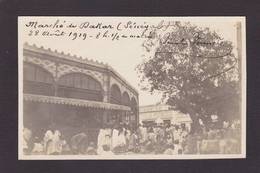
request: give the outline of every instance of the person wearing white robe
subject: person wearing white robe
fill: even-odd
[[[61,135],[60,131],[56,130],[55,131],[52,139],[54,144],[54,150],[53,148],[54,153],[59,154],[62,152],[62,143],[61,138],[60,140]]]
[[[56,130],[55,130],[54,134],[51,130],[48,130],[45,134],[44,138],[43,142],[44,140],[44,145],[43,145],[46,152],[46,154],[50,155],[51,154],[60,154],[62,150],[60,143],[60,139],[61,135],[60,131]]]
[[[99,131],[97,143],[97,152],[98,154],[102,154],[103,150],[103,146],[105,143],[105,131],[102,127]]]
[[[31,129],[30,131],[28,128],[24,128],[23,131],[23,150],[25,154],[29,154],[30,148],[30,144],[29,143],[31,139],[32,135]]]
[[[54,149],[53,145],[53,141],[52,141],[54,133],[53,135],[53,132],[51,130],[47,130],[44,136],[43,143],[44,141],[43,147],[44,145],[44,149],[47,155],[48,153],[48,155],[51,154],[53,151],[53,147]]]
[[[119,133],[117,140],[118,138],[118,146],[125,146],[126,144],[126,140],[125,133],[123,130],[121,133],[120,131],[120,135]]]
[[[111,129],[107,127],[107,129],[106,127],[104,132],[105,134],[105,138],[104,145],[107,145],[110,149],[111,147],[111,143],[112,129]]]
[[[143,127],[144,126],[139,126],[139,131],[138,129],[139,133],[139,137],[141,139],[139,139],[141,144],[143,144],[147,141],[148,135],[147,128]]]
[[[118,147],[118,135],[119,131],[117,129],[113,129],[112,134],[112,143],[111,141],[112,144],[111,145],[113,150],[117,145]]]
[[[117,136],[116,133],[113,141],[113,148],[114,146],[113,151],[115,153],[120,153],[125,152],[126,142],[124,129],[122,128],[121,127],[118,131]]]

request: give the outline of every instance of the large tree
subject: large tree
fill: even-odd
[[[217,115],[221,119],[232,119],[239,115],[239,97],[240,93],[238,61],[234,54],[232,42],[225,40],[218,34],[208,28],[202,28],[191,24],[187,22],[183,23],[179,22],[170,22],[163,30],[163,25],[159,27],[155,27],[151,33],[151,37],[145,41],[143,45],[147,53],[144,62],[138,65],[137,69],[140,74],[142,83],[145,89],[147,89],[151,92],[158,91],[163,93],[163,98],[167,103],[171,105],[176,109],[184,113],[189,113],[193,121],[193,127],[196,127],[199,118],[206,122],[210,121],[210,115]]]

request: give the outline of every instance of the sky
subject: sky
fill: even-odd
[[[236,22],[241,18],[219,18],[215,17],[209,18],[202,17],[188,18],[180,17],[176,18],[172,17],[65,17],[25,17],[23,18],[19,17],[19,49],[24,42],[25,42],[46,48],[50,48],[59,52],[63,51],[65,54],[68,53],[90,59],[101,61],[107,63],[125,78],[132,86],[138,90],[139,94],[139,106],[159,103],[161,99],[160,94],[156,93],[152,95],[146,91],[142,91],[139,85],[140,82],[135,67],[143,61],[144,48],[141,46],[145,39],[121,39],[112,41],[112,39],[80,39],[71,40],[73,39],[66,37],[29,36],[30,30],[34,29],[24,26],[30,21],[37,21],[38,23],[49,24],[53,24],[57,19],[60,21],[66,21],[65,24],[71,22],[79,25],[85,22],[94,23],[98,23],[102,22],[104,24],[116,26],[120,23],[123,25],[130,21],[140,24],[152,24],[157,25],[161,20],[170,21],[189,21],[193,24],[203,27],[208,27],[212,30],[214,30],[226,40],[231,40],[235,45],[236,41]],[[98,29],[84,29],[80,30],[72,29],[64,29],[66,33],[79,31],[83,33],[83,31],[88,34],[96,34]],[[120,33],[140,33],[140,29],[125,29]],[[52,30],[48,28],[43,30]],[[112,33],[117,31],[111,30]]]

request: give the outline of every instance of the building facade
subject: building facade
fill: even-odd
[[[120,123],[125,123],[134,126],[139,122],[139,116],[138,105],[139,103],[137,90],[132,87],[124,78],[108,65],[103,63],[74,56],[67,54],[61,53],[33,45],[24,44],[23,53],[23,109],[23,120],[24,126],[34,129],[36,134],[41,135],[52,123],[69,137],[80,131],[81,127],[86,127],[89,129],[96,129],[104,125],[114,125]]]
[[[152,105],[144,106],[140,106],[139,111],[139,122],[143,124],[143,125],[162,124],[166,124],[181,125],[183,126],[184,125],[189,129],[192,122],[192,121],[189,115],[188,114],[184,114],[178,111],[174,110],[171,106],[164,104],[159,104],[157,105]]]

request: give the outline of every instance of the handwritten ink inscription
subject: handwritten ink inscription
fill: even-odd
[[[49,23],[36,21],[30,21],[25,24],[25,26],[28,30],[28,36],[32,36],[55,37],[66,37],[72,40],[81,39],[81,40],[92,39],[111,39],[112,41],[117,40],[131,38],[129,39],[137,38],[135,39],[142,38],[152,38],[152,32],[147,30],[152,26],[143,22],[142,24],[138,24],[132,21],[113,23],[115,24],[110,24],[99,22],[90,22],[86,21],[79,23],[70,22],[65,20],[60,20],[58,19],[52,23],[50,21]]]
[[[217,43],[213,41],[208,39],[202,34],[198,32],[188,33],[191,34],[190,39],[181,36],[181,34],[177,36],[172,36],[172,32],[176,26],[180,26],[180,22],[176,21],[168,21],[162,20],[157,23],[153,24],[145,21],[141,22],[137,22],[133,20],[112,22],[90,21],[85,20],[79,21],[80,20],[75,21],[63,20],[58,19],[54,20],[50,20],[46,21],[37,20],[29,21],[25,23],[26,32],[28,32],[28,36],[33,37],[58,38],[64,38],[72,40],[88,40],[92,39],[101,40],[107,39],[113,41],[117,41],[127,39],[143,39],[143,46],[148,52],[157,45],[156,40],[161,45],[180,46],[188,48],[192,46],[213,46],[217,47],[219,44],[221,47],[222,42]],[[230,54],[230,50],[223,53],[226,54]],[[161,53],[166,51],[156,51]],[[169,50],[165,52],[170,53]],[[185,32],[185,29],[182,30]]]

